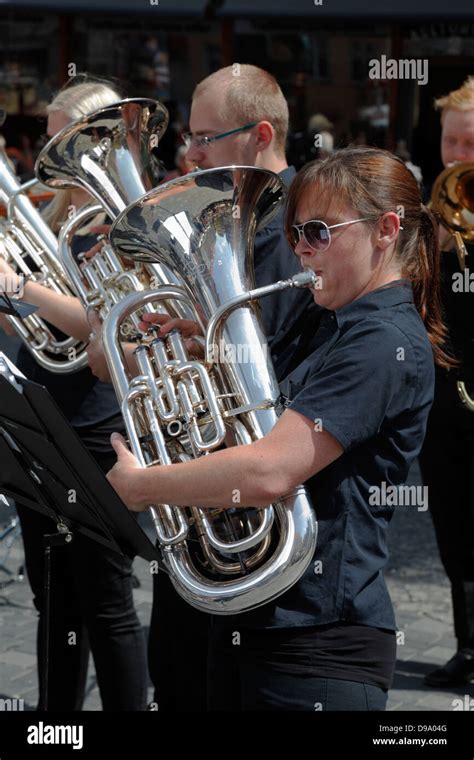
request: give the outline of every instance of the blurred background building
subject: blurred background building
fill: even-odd
[[[439,172],[439,118],[431,106],[434,98],[460,85],[467,75],[474,72],[474,21],[467,19],[460,0],[449,6],[418,0],[415,7],[407,0],[385,3],[382,9],[359,2],[356,9],[350,0],[183,0],[74,0],[70,2],[31,0],[0,1],[0,105],[9,115],[2,130],[11,156],[20,163],[19,170],[27,176],[44,132],[43,110],[52,93],[80,70],[121,81],[127,95],[156,97],[168,105],[174,127],[165,138],[159,152],[168,170],[173,170],[179,133],[186,127],[192,91],[198,81],[221,66],[235,62],[252,63],[273,72],[289,101],[291,114],[290,160],[298,166],[311,157],[312,134],[307,129],[312,116],[324,116],[336,148],[354,141],[395,149],[402,140],[403,150],[421,169],[428,184]],[[427,58],[430,78],[424,86],[412,80],[368,78],[369,62],[384,55],[388,58]]]

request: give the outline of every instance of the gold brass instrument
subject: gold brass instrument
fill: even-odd
[[[129,295],[111,309],[103,328],[104,350],[125,421],[131,448],[143,467],[156,462],[163,466],[203,456],[225,445],[246,445],[266,435],[278,420],[280,393],[261,324],[257,299],[284,288],[315,285],[313,272],[255,290],[253,262],[254,233],[269,222],[282,200],[285,192],[279,176],[259,168],[236,166],[197,172],[157,187],[119,215],[109,235],[116,254],[145,262],[157,262],[168,268],[182,284]],[[300,578],[313,558],[317,534],[316,514],[302,485],[265,508],[238,508],[239,494],[235,490],[227,508],[208,509],[158,504],[150,506],[164,564],[178,593],[190,604],[203,611],[223,615],[251,610],[280,596]],[[134,352],[140,375],[131,377],[121,343],[121,326],[146,304],[182,302],[203,328],[205,360],[190,357],[180,333],[174,330],[163,340],[150,329]]]
[[[433,186],[430,208],[445,228],[452,233],[455,243],[460,267],[462,272],[465,267],[466,248],[464,242],[474,242],[474,163],[459,163],[445,169],[437,178]]]
[[[104,209],[112,221],[128,206],[154,187],[158,182],[158,166],[151,151],[157,146],[168,124],[168,111],[162,104],[152,99],[138,98],[123,100],[98,110],[69,124],[48,142],[39,155],[35,169],[36,175],[43,183],[52,187],[80,187],[90,193],[98,202],[79,211],[62,227],[59,237],[60,259],[85,307],[96,309],[103,320],[113,304],[119,301],[128,293],[167,283],[176,283],[176,279],[159,264],[146,265],[118,259],[109,243],[104,242],[102,250],[87,260],[83,255],[76,261],[71,248],[71,242],[78,229]],[[128,325],[127,332],[133,332],[133,325]]]
[[[70,296],[74,295],[58,256],[58,241],[25,192],[38,182],[33,180],[21,185],[14,173],[4,153],[0,150],[0,201],[6,209],[6,216],[0,218],[0,254],[16,272],[44,285],[56,292]],[[41,367],[58,374],[68,374],[87,366],[87,356],[85,352],[85,344],[73,338],[58,339],[45,321],[34,314],[21,319],[14,316],[7,315],[8,320]]]
[[[437,216],[443,226],[452,233],[456,248],[458,260],[461,271],[465,270],[465,259],[467,254],[465,242],[474,242],[474,163],[459,163],[445,169],[438,177],[433,186],[431,202],[431,209]],[[462,402],[470,411],[474,413],[474,400],[470,395],[463,381],[457,381],[458,394]]]

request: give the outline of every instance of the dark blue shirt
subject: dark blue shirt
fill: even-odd
[[[96,453],[111,453],[110,434],[116,430],[124,431],[123,423],[113,386],[97,379],[87,367],[78,372],[64,375],[54,374],[39,365],[22,342],[18,356],[18,367],[28,378],[46,387],[67,418],[76,429],[87,448]],[[93,246],[97,241],[97,235],[85,234],[74,236],[72,246],[75,257]],[[64,334],[51,325],[50,327],[53,333],[61,338],[65,338]]]
[[[470,279],[474,270],[474,245],[466,245],[467,253],[464,273],[460,271],[456,250],[444,251],[441,257],[441,293],[444,321],[448,331],[446,346],[448,352],[458,360],[459,365],[449,370],[440,367],[436,368],[435,398],[430,417],[430,427],[455,427],[465,431],[474,431],[474,416],[467,406],[461,403],[457,389],[457,381],[463,381],[469,394],[474,397],[474,324],[472,318],[474,303],[474,286]]]
[[[316,309],[310,290],[285,289],[259,300],[264,327],[278,376],[278,357],[295,337],[295,331],[300,333],[300,322],[308,309]],[[270,223],[256,234],[254,249],[255,278],[257,287],[261,287],[290,278],[301,271],[301,264],[286,239],[284,232],[285,208],[283,205]],[[289,167],[278,174],[287,188],[296,174],[294,167]]]
[[[245,627],[289,627],[322,625],[343,621],[386,629],[397,629],[383,573],[387,560],[386,532],[395,507],[384,503],[384,489],[404,484],[411,464],[420,451],[434,391],[434,365],[432,351],[425,328],[413,302],[412,288],[408,281],[403,280],[372,292],[333,312],[324,310],[318,331],[309,320],[294,354],[305,358],[295,367],[294,363],[281,387],[291,409],[314,421],[316,426],[332,434],[345,450],[340,457],[306,483],[319,523],[318,543],[314,557],[302,579],[274,602],[238,616],[238,625]],[[379,490],[381,504],[376,504],[374,488]],[[221,622],[228,626],[230,619],[224,616]],[[401,508],[417,509],[415,504]]]

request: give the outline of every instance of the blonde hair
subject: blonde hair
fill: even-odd
[[[198,84],[193,93],[192,100],[204,94],[212,88],[216,88],[223,95],[218,101],[218,110],[230,128],[242,126],[250,122],[269,121],[275,130],[274,145],[275,153],[280,156],[284,155],[289,122],[289,116],[288,105],[279,85],[275,78],[268,72],[258,67],[247,64],[234,64],[217,71],[207,77]]]
[[[446,95],[435,100],[434,106],[436,110],[441,110],[441,122],[443,122],[447,110],[452,110],[463,111],[474,110],[474,76],[469,76],[459,89],[452,91]]]
[[[46,114],[61,112],[72,121],[88,115],[99,109],[115,103],[121,99],[121,95],[113,86],[106,83],[90,81],[92,82],[83,82],[70,86],[60,91],[46,108]],[[68,210],[71,205],[71,189],[64,189],[57,192],[54,198],[44,210],[42,214],[44,219],[54,232],[58,232],[63,223],[67,220]],[[92,220],[88,227],[96,221]],[[82,229],[83,234],[88,230]]]

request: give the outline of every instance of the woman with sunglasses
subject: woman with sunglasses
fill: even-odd
[[[281,386],[289,402],[272,432],[260,441],[219,451],[187,463],[142,470],[117,433],[112,438],[119,460],[107,477],[131,510],[143,510],[148,503],[232,505],[232,493],[239,489],[241,506],[264,506],[305,481],[319,520],[317,552],[303,577],[285,594],[255,610],[240,615],[213,617],[209,646],[209,709],[214,710],[384,710],[396,658],[395,618],[383,574],[387,559],[386,531],[394,508],[386,497],[388,487],[402,485],[421,446],[433,397],[434,361],[448,367],[452,360],[443,350],[444,333],[438,297],[439,262],[435,221],[422,203],[417,182],[402,161],[387,152],[370,148],[350,148],[302,168],[290,188],[287,215],[287,235],[302,265],[320,276],[313,298],[324,310],[318,329],[311,319],[285,358],[287,374]]]

